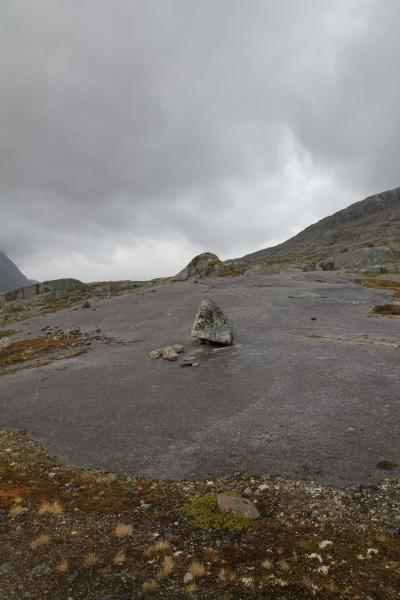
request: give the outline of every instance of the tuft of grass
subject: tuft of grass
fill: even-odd
[[[271,570],[273,565],[272,566],[272,562],[269,560],[264,560],[261,565],[265,570]]]
[[[372,312],[375,314],[380,315],[391,315],[400,316],[400,304],[396,304],[386,303],[388,304],[380,305],[375,305]]]
[[[228,569],[224,568],[221,568],[218,574],[218,578],[221,583],[232,583],[236,578],[236,574],[232,571]]]
[[[17,518],[28,511],[28,509],[21,506],[20,504],[16,503],[10,508],[9,512],[9,516],[13,518]]]
[[[114,564],[118,565],[122,565],[125,562],[126,558],[124,551],[120,550],[116,555],[113,560]]]
[[[198,588],[196,584],[192,583],[185,587],[185,592],[190,595],[196,592]]]
[[[40,515],[46,514],[50,514],[55,516],[59,516],[63,513],[63,509],[61,505],[58,501],[53,501],[55,502],[51,503],[44,501],[40,506],[37,512]]]
[[[158,577],[162,579],[166,578],[172,574],[174,570],[174,563],[171,557],[169,556],[164,557],[164,558],[162,566],[158,573]]]
[[[145,593],[151,593],[155,592],[158,588],[158,584],[156,580],[153,579],[145,581],[142,585],[142,591]]]
[[[121,524],[117,525],[114,531],[114,536],[118,538],[122,538],[126,537],[131,536],[133,532],[133,528],[132,525],[128,524]]]
[[[400,290],[400,281],[383,279],[371,278],[364,278],[360,279],[356,279],[356,283],[357,283],[365,287],[373,288],[378,289],[387,289]]]
[[[392,462],[388,460],[381,460],[383,461],[379,461],[376,465],[377,468],[384,470],[394,470],[397,466],[397,464]]]
[[[155,555],[161,554],[170,550],[170,543],[167,541],[161,540],[152,545],[147,547],[144,551],[145,556],[150,557],[157,556]]]
[[[204,565],[196,561],[193,561],[189,567],[188,572],[192,574],[194,578],[198,577],[202,577],[205,575],[206,571]]]
[[[220,513],[217,504],[217,495],[204,495],[206,496],[196,497],[192,499],[187,503],[183,505],[181,509],[191,520],[196,527],[206,530],[213,529],[226,529],[232,531],[239,531],[247,528],[252,524],[252,520],[246,517],[240,517],[230,513]]]
[[[55,570],[60,573],[63,573],[67,572],[69,567],[69,563],[67,559],[63,559],[56,565]]]
[[[89,552],[84,558],[83,563],[85,567],[90,567],[92,566],[98,562],[98,558],[96,554],[92,552]]]
[[[43,534],[34,539],[30,544],[30,548],[34,550],[35,550],[43,546],[48,544],[50,540],[49,536],[45,534]]]
[[[211,562],[215,563],[219,561],[220,560],[220,556],[219,552],[215,549],[210,547],[206,547],[202,549],[202,553],[203,553],[205,559]]]

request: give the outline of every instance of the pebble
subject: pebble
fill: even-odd
[[[168,346],[163,349],[163,357],[165,360],[172,361],[176,361],[178,357],[178,355],[171,346]]]
[[[193,582],[194,577],[191,572],[186,572],[183,578],[183,582],[184,584],[188,584],[192,582]]]

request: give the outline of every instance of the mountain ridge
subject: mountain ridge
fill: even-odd
[[[225,263],[243,264],[247,265],[277,261],[282,262],[309,260],[322,261],[332,257],[336,254],[359,248],[377,246],[400,245],[400,187],[370,196],[328,216],[307,227],[291,238],[275,246],[259,250],[235,259],[230,259]]]

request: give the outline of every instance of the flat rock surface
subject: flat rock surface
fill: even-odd
[[[386,472],[375,467],[382,460],[400,464],[400,348],[400,319],[368,317],[371,307],[389,297],[388,293],[355,285],[349,278],[332,273],[297,273],[217,280],[210,284],[177,283],[105,300],[93,300],[91,310],[63,310],[21,324],[20,338],[37,335],[46,324],[63,328],[80,326],[84,331],[99,327],[103,334],[126,342],[119,344],[92,344],[87,354],[55,362],[37,369],[24,369],[0,378],[0,428],[25,429],[59,458],[78,465],[132,473],[151,478],[202,478],[238,472],[266,473],[313,480],[341,486],[371,484],[387,476],[400,476],[399,468]],[[198,345],[189,335],[196,308],[206,295],[217,302],[239,327],[235,345],[224,349]],[[148,351],[181,342],[186,349],[176,362],[149,359]],[[179,368],[184,356],[195,356],[199,368]]]

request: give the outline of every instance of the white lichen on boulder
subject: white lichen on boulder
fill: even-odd
[[[195,318],[192,328],[192,336],[203,341],[224,345],[231,345],[236,331],[235,325],[223,312],[221,308],[212,300],[206,298],[201,303]]]

